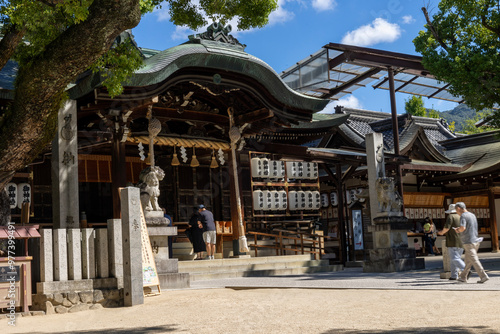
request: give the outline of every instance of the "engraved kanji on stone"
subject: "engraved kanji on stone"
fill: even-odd
[[[67,166],[70,164],[74,164],[75,162],[75,158],[72,152],[65,151],[64,154],[62,163]]]

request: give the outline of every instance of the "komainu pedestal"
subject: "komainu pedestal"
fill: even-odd
[[[416,258],[415,249],[408,247],[408,243],[407,232],[410,227],[407,218],[402,216],[388,216],[384,217],[378,217],[374,219],[374,225],[369,226],[368,230],[373,233],[374,239],[374,249],[367,250],[367,261],[363,262],[363,272],[395,272],[420,269],[425,269],[425,263],[423,258]]]

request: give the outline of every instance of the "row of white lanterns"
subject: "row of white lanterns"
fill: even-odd
[[[330,194],[326,193],[321,193],[321,207],[324,208],[331,206],[337,206],[338,204],[338,196],[337,192],[331,192]],[[346,200],[347,204],[350,204],[356,201],[364,202],[366,200],[363,198],[358,198],[357,195],[361,193],[363,189],[361,188],[357,188],[359,189],[354,189],[346,190]]]
[[[22,183],[18,184],[14,183],[8,183],[5,189],[8,195],[10,203],[10,208],[12,209],[17,208],[21,209],[24,202],[31,202],[31,185],[28,183]]]
[[[299,191],[292,190],[288,192],[288,196],[286,190],[262,190],[258,189],[253,191],[253,200],[254,210],[273,211],[279,211],[286,210],[287,206],[291,210],[319,210],[321,206],[320,191],[307,191],[297,190]]]
[[[289,161],[273,160],[266,158],[255,157],[251,159],[251,175],[255,178],[268,178],[283,179],[285,176],[285,171],[288,178],[291,179],[317,179],[319,175],[318,172],[318,164],[316,163],[296,161]]]

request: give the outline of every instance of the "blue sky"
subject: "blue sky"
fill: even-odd
[[[271,14],[269,24],[264,28],[247,31],[236,31],[236,24],[233,22],[233,35],[242,43],[247,45],[246,51],[266,62],[279,73],[318,50],[329,42],[342,43],[416,55],[412,41],[426,23],[420,7],[427,6],[431,14],[437,11],[438,0],[389,0],[385,1],[371,0],[279,0],[279,9]],[[144,17],[139,25],[132,30],[139,47],[163,50],[187,41],[187,36],[195,32],[183,27],[177,27],[170,22],[168,12],[164,9],[158,9]],[[352,95],[333,103],[330,107],[337,103],[346,106],[378,111],[390,112],[389,92],[384,90],[375,90],[370,86],[356,90]],[[425,106],[442,111],[449,110],[455,107],[456,103],[424,98]],[[398,113],[403,113],[405,100],[409,95],[396,93]]]

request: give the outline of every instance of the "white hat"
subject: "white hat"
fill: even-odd
[[[448,210],[445,211],[445,213],[456,213],[455,204],[450,204]]]

